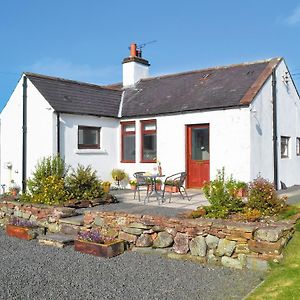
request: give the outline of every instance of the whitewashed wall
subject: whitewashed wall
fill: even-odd
[[[272,90],[272,80],[270,76],[263,88],[258,94],[255,99],[252,103],[250,108],[251,128],[251,158],[250,162],[251,170],[251,179],[261,176],[273,182],[274,175],[273,158],[273,133]]]
[[[278,140],[277,144],[278,150],[278,183],[280,189],[280,180],[288,186],[300,184],[300,156],[296,156],[296,137],[300,137],[300,99],[290,78],[289,83],[285,84],[282,79],[282,76],[287,70],[284,60],[276,69],[277,87],[277,128]],[[252,106],[251,119],[251,177],[254,178],[260,175],[273,182],[274,176],[273,149],[273,125],[272,90],[272,79],[270,78],[257,96]],[[286,136],[290,137],[289,154],[289,158],[281,158],[280,136]]]
[[[13,179],[20,187],[22,184],[22,148],[23,140],[22,131],[23,109],[23,75],[1,114],[1,184],[6,184],[9,188]],[[27,175],[29,178],[38,160],[45,156],[53,155],[53,132],[52,128],[53,120],[53,110],[44,98],[28,79],[27,82]],[[8,162],[12,163],[12,169],[10,170],[6,167]]]
[[[22,101],[23,89],[22,87],[23,79],[21,78],[11,96],[9,100],[4,108],[1,113],[1,134],[0,145],[1,157],[0,155],[1,163],[1,176],[0,180],[1,184],[5,184],[8,188],[11,184],[10,180],[14,180],[17,184],[21,185],[22,177]],[[12,169],[7,169],[7,163],[12,163]]]
[[[55,138],[56,134],[54,125],[54,110],[37,89],[28,78],[27,82],[28,86],[27,93],[27,177],[31,177],[32,173],[35,169],[36,163],[44,157],[51,156],[56,154],[55,146],[56,140]]]
[[[97,172],[98,177],[103,180],[111,180],[111,170],[118,167],[118,160],[117,160],[119,148],[118,134],[119,128],[119,120],[110,118],[101,117],[85,116],[66,114],[61,114],[61,126],[60,124],[61,132],[61,154],[65,159],[66,163],[70,165],[75,169],[79,163],[85,166],[91,165]],[[100,145],[101,149],[78,149],[78,126],[92,126],[101,127],[100,138]]]
[[[235,178],[246,181],[250,180],[250,120],[248,107],[239,109],[232,109],[192,113],[186,114],[167,116],[162,116],[155,118],[157,121],[157,158],[161,161],[164,174],[169,175],[186,170],[186,158],[185,154],[186,144],[186,136],[185,129],[186,125],[197,124],[209,124],[210,128],[210,177],[214,178],[218,169],[224,167],[227,175],[233,174]],[[141,139],[140,132],[140,118],[136,122],[136,163],[120,163],[120,167],[126,170],[132,178],[133,172],[140,171],[152,171],[156,164],[148,163],[140,163],[140,143]],[[121,140],[120,131],[119,133],[119,141]],[[120,150],[118,160],[120,161]]]
[[[131,86],[135,84],[138,81],[143,78],[148,78],[149,76],[149,66],[133,61],[122,64],[124,65],[123,66],[123,86]]]

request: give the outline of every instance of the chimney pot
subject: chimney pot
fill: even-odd
[[[137,55],[137,45],[135,43],[131,43],[130,48],[130,56],[132,57],[136,57]]]
[[[123,87],[127,87],[134,86],[136,82],[144,78],[148,78],[149,76],[149,66],[150,66],[149,62],[141,57],[142,56],[141,49],[138,49],[136,43],[131,43],[130,46],[130,56],[126,58],[124,58],[122,63],[123,65]]]

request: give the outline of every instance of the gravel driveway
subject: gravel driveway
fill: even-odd
[[[166,259],[156,255],[147,255],[129,252],[117,257],[109,259],[99,258],[75,252],[72,247],[58,249],[40,245],[35,241],[24,241],[7,237],[4,232],[0,229],[0,299],[57,299],[174,299],[241,299],[252,289],[261,282],[261,275],[256,272],[240,271],[217,267],[210,267],[190,262]]]

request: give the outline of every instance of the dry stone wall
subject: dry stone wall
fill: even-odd
[[[254,223],[233,222],[224,220],[212,219],[197,219],[193,220],[189,219],[170,218],[160,216],[136,215],[118,212],[95,212],[91,211],[86,213],[84,217],[84,226],[87,228],[98,228],[103,234],[119,238],[126,241],[133,247],[144,249],[163,249],[168,256],[183,256],[201,260],[210,263],[221,264],[227,267],[232,267],[240,269],[245,268],[263,270],[267,269],[267,261],[272,260],[280,260],[282,257],[282,251],[291,237],[294,231],[294,222],[290,221],[283,221],[269,224],[260,222]]]
[[[62,217],[63,218],[69,217],[75,215],[75,208],[59,207],[55,207],[39,204],[32,204],[22,203],[15,201],[2,201],[0,204],[0,227],[4,227],[7,223],[8,225],[10,217],[16,217],[28,220],[35,222],[40,226],[46,228],[50,232],[59,232],[61,228],[59,221]]]

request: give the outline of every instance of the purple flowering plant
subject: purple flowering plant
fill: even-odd
[[[31,221],[27,220],[14,217],[10,219],[10,224],[13,225],[23,227],[36,227],[37,225],[37,224]]]
[[[103,236],[101,233],[95,230],[88,230],[86,231],[82,231],[78,233],[78,239],[81,240],[92,242],[100,244],[106,244],[111,242],[115,240],[114,238],[110,237]]]

